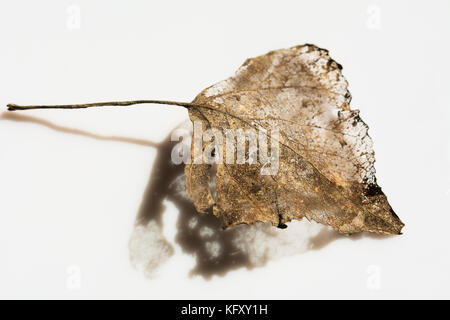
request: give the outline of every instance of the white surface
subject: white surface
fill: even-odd
[[[450,298],[449,207],[450,196],[449,99],[450,1],[374,1],[254,2],[232,1],[219,2],[78,1],[3,1],[0,5],[0,106],[13,102],[19,104],[47,104],[154,98],[189,101],[204,88],[231,75],[245,59],[271,50],[306,43],[313,43],[330,50],[331,56],[343,65],[353,98],[352,107],[360,109],[374,142],[378,180],[394,209],[406,224],[403,236],[383,239],[365,236],[357,238],[335,237],[321,249],[310,250],[299,242],[306,239],[302,232],[312,226],[294,225],[283,231],[290,240],[272,250],[283,250],[287,253],[251,270],[240,268],[208,280],[201,276],[188,277],[196,261],[174,242],[178,209],[166,201],[164,233],[176,251],[151,279],[130,264],[128,244],[156,154],[155,148],[128,143],[95,139],[77,134],[67,134],[36,123],[0,119],[0,298],[434,298]],[[162,141],[172,129],[188,117],[183,108],[153,105],[114,109],[32,111],[25,114],[63,126],[102,135],[137,138],[155,142]],[[80,29],[71,19],[80,8]],[[295,231],[301,236],[296,244]]]

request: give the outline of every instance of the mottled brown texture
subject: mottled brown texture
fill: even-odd
[[[270,222],[276,226],[285,227],[285,223],[295,219],[300,220],[304,217],[328,225],[345,234],[367,231],[383,234],[400,234],[403,224],[392,209],[376,181],[374,164],[375,160],[367,125],[359,118],[359,111],[350,109],[351,96],[340,65],[330,58],[328,51],[312,45],[304,45],[273,51],[261,56],[247,60],[232,77],[203,90],[188,107],[191,121],[201,121],[204,128],[249,128],[280,129],[280,166],[277,175],[260,175],[261,164],[218,164],[215,176],[215,193],[211,192],[210,164],[187,164],[185,168],[187,193],[200,213],[211,212],[222,220],[227,228],[241,223],[252,224],[257,221]]]

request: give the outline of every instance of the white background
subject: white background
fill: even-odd
[[[2,112],[0,122],[0,298],[9,298],[381,298],[450,298],[449,205],[450,198],[449,151],[450,1],[220,1],[26,1],[1,1],[0,9],[0,103]],[[240,266],[210,277],[201,274],[189,275],[196,264],[195,249],[188,254],[176,240],[178,209],[169,201],[165,201],[163,234],[175,252],[150,278],[131,264],[129,245],[138,211],[145,200],[145,191],[152,175],[157,149],[137,139],[159,143],[178,125],[188,118],[186,109],[168,106],[148,105],[120,109],[108,108],[69,111],[57,110],[6,113],[5,103],[30,104],[52,104],[153,98],[190,101],[204,88],[233,74],[245,59],[272,50],[311,42],[330,50],[331,56],[342,65],[353,96],[352,107],[360,109],[374,143],[378,181],[396,212],[406,224],[403,235],[395,237],[341,236],[326,230],[313,243],[307,238],[319,229],[307,222],[293,223],[285,230],[276,230],[272,237],[256,236],[246,254],[257,263]]]

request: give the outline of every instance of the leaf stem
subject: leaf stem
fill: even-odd
[[[133,100],[131,101],[121,101],[103,102],[80,104],[56,105],[34,105],[22,106],[14,104],[8,104],[7,106],[9,111],[22,110],[47,109],[76,109],[93,107],[112,106],[127,106],[139,104],[161,104],[181,106],[186,108],[197,107],[203,107],[192,103],[185,102],[181,102],[160,100]]]

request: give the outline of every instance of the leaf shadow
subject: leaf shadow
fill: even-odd
[[[313,250],[320,250],[332,242],[345,237],[328,227],[313,223],[305,222],[288,223],[288,228],[282,230],[274,227],[270,224],[258,223],[252,226],[240,225],[224,230],[221,221],[212,214],[198,214],[191,201],[186,197],[184,189],[184,170],[183,165],[174,165],[171,160],[171,151],[177,142],[170,141],[170,135],[157,146],[157,154],[146,190],[136,220],[136,227],[143,227],[154,222],[162,229],[164,209],[163,201],[167,200],[174,204],[179,211],[175,241],[184,253],[192,255],[195,259],[195,265],[189,275],[199,275],[206,279],[210,279],[214,276],[224,276],[230,271],[242,268],[252,269],[263,266],[272,259]],[[149,244],[158,242],[161,247],[148,249],[154,253],[141,255],[147,259],[151,257],[165,261],[161,251],[172,254],[174,249],[167,249],[170,244],[150,239]],[[136,261],[135,265],[139,265],[149,276],[157,266],[154,262]],[[131,252],[136,247],[140,249],[146,246],[130,244]]]
[[[268,224],[258,223],[251,226],[239,225],[224,231],[221,221],[211,214],[198,214],[184,192],[184,174],[183,165],[175,165],[171,160],[171,152],[177,141],[170,141],[171,134],[161,143],[127,137],[98,135],[90,132],[58,125],[42,118],[10,112],[5,112],[0,115],[0,120],[5,120],[37,124],[59,132],[84,136],[89,138],[135,144],[155,148],[157,152],[152,171],[135,220],[135,227],[131,235],[129,245],[131,264],[148,276],[151,277],[175,251],[173,245],[163,236],[163,215],[165,210],[164,201],[171,201],[179,211],[175,241],[184,253],[192,255],[195,259],[195,266],[190,272],[191,276],[198,275],[208,280],[215,276],[224,276],[230,271],[242,268],[251,269],[262,266],[274,259],[320,249],[339,239],[347,238],[328,227],[314,223],[304,222],[290,222],[287,229],[275,228]],[[379,239],[386,237],[363,233],[350,237],[355,240],[366,236]]]

